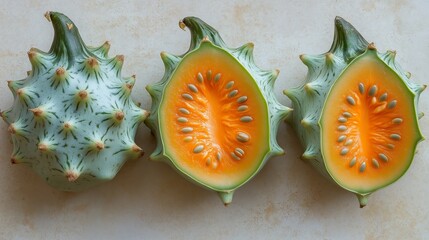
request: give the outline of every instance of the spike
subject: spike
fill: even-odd
[[[316,158],[316,155],[315,155],[313,150],[311,148],[307,148],[303,154],[302,153],[301,159],[304,160],[312,160]]]
[[[369,49],[367,50],[377,50],[375,45],[372,41],[371,43],[369,43],[367,48]]]
[[[63,67],[59,67],[55,72],[53,80],[59,84],[63,83],[66,79],[68,74],[65,68]]]
[[[142,157],[144,154],[143,150],[137,145],[134,143],[130,148],[130,152],[134,155],[136,155],[136,158]]]
[[[44,15],[45,18],[50,22],[51,22],[50,13],[48,10]]]
[[[98,72],[100,67],[99,64],[98,60],[94,57],[89,57],[85,62],[85,68],[88,72],[92,74],[93,73]]]
[[[93,144],[94,151],[95,150],[100,151],[104,149],[105,147],[104,143],[101,141],[95,141]]]
[[[412,75],[410,72],[406,72],[405,74],[408,79],[410,79]]]
[[[69,182],[74,182],[79,178],[80,174],[77,172],[72,170],[68,170],[65,172],[65,176]]]
[[[124,112],[120,110],[115,110],[112,115],[113,119],[117,124],[121,123],[125,116]]]
[[[75,95],[75,97],[78,103],[79,102],[87,102],[89,99],[89,93],[85,90],[79,90]]]
[[[13,123],[9,125],[11,126],[8,127],[8,132],[11,134],[15,134],[16,133],[16,129]]]
[[[109,41],[105,41],[101,47],[100,48],[100,49],[103,54],[103,55],[107,56],[110,49],[111,44],[110,43]]]
[[[112,63],[115,69],[119,70],[122,69],[123,64],[125,59],[124,55],[118,55],[113,59]]]
[[[387,51],[387,56],[392,60],[394,60],[396,56],[396,51],[390,50]]]
[[[312,127],[316,125],[316,123],[310,119],[309,119],[305,117],[305,119],[304,117],[301,121],[301,125],[305,128],[309,128]]]
[[[43,141],[40,141],[38,145],[38,150],[42,152],[51,152],[54,148],[54,146],[53,145]]]
[[[42,118],[46,116],[46,112],[44,111],[42,107],[36,107],[38,108],[29,109],[34,115],[37,118]]]
[[[229,191],[231,192],[218,192],[218,194],[225,206],[227,206],[232,202],[234,191]]]
[[[304,91],[305,89],[306,93],[313,94],[316,92],[315,89],[315,88],[311,82],[308,82],[310,83],[306,83],[304,86]]]
[[[28,77],[29,76],[32,74],[32,71],[30,70],[26,72]]]
[[[329,52],[328,51],[325,55],[325,60],[327,65],[329,65],[333,63],[334,61],[335,55],[333,53]]]

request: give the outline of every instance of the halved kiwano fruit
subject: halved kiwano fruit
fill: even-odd
[[[418,125],[417,105],[420,94],[426,86],[411,82],[409,73],[403,71],[395,60],[395,52],[378,53],[373,44],[369,44],[351,24],[338,16],[335,20],[335,35],[331,48],[327,53],[315,55],[301,55],[301,59],[308,68],[306,83],[296,88],[285,90],[285,94],[291,99],[294,110],[293,114],[287,119],[296,132],[305,150],[301,158],[316,168],[319,172],[345,189],[357,194],[361,207],[366,205],[370,194],[379,189],[392,183],[404,174],[412,161],[417,143],[422,137]]]
[[[414,101],[414,94],[405,84],[395,72],[379,59],[375,50],[370,49],[364,54],[355,59],[336,81],[331,90],[326,100],[324,110],[320,120],[322,141],[322,153],[325,158],[325,163],[328,171],[336,182],[345,188],[361,194],[368,194],[398,179],[408,168],[413,158],[417,142],[422,138],[418,126]]]
[[[284,153],[275,140],[279,122],[286,117],[288,109],[278,103],[274,97],[272,87],[279,71],[262,71],[254,65],[252,54],[253,45],[249,44],[237,49],[228,49],[215,30],[199,19],[190,17],[183,20],[181,27],[187,26],[191,30],[192,36],[191,47],[185,55],[179,57],[163,53],[162,58],[166,66],[166,74],[161,82],[147,87],[153,98],[152,113],[146,124],[157,134],[158,146],[150,158],[166,160],[180,172],[194,182],[218,192],[226,205],[231,202],[234,190],[252,178],[262,167],[269,157]]]

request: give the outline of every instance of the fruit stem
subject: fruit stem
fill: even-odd
[[[234,191],[229,191],[231,192],[218,192],[218,194],[220,197],[225,206],[227,206],[232,202]]]
[[[355,195],[358,197],[358,200],[360,204],[360,208],[362,208],[366,206],[368,202],[368,200],[369,194],[364,195],[358,194]]]
[[[66,16],[60,13],[54,12],[48,12],[44,15],[50,18],[46,17],[51,20],[54,30],[54,38],[49,52],[54,53],[57,57],[61,57],[62,55],[66,54],[70,65],[74,64],[78,56],[85,55],[89,55],[89,52],[83,42],[79,33],[78,29],[70,19]]]

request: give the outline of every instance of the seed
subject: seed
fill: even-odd
[[[179,121],[177,122],[184,123],[188,122],[188,119],[184,117],[179,117],[177,120]]]
[[[378,155],[381,160],[385,162],[388,162],[388,158],[385,154],[381,153]]]
[[[189,90],[190,90],[195,93],[199,92],[198,91],[197,87],[193,84],[188,84],[188,86]]]
[[[368,96],[374,96],[376,94],[377,90],[377,86],[375,85],[373,85],[370,89],[368,94],[370,95]]]
[[[395,145],[393,144],[387,144],[387,147],[390,149],[394,149]]]
[[[375,168],[379,168],[379,166],[380,166],[378,161],[377,160],[373,158],[372,160],[372,164]]]
[[[236,109],[240,112],[244,111],[248,109],[248,106],[246,105],[242,105],[240,106]]]
[[[218,167],[218,162],[216,161],[212,161],[212,168],[215,169]]]
[[[391,109],[395,107],[397,103],[397,100],[392,100],[392,101],[388,103],[388,108]]]
[[[211,162],[211,158],[207,158],[206,163],[207,166],[209,166]]]
[[[192,136],[188,136],[183,139],[185,142],[190,142],[192,140]]]
[[[181,113],[189,115],[190,113],[190,111],[184,108],[179,108],[179,110]]]
[[[208,70],[206,74],[206,77],[208,81],[210,81],[212,76],[212,71],[210,70]]]
[[[221,76],[221,74],[219,73],[217,73],[214,78],[214,82],[216,83],[220,80]]]
[[[361,172],[364,172],[366,168],[366,162],[362,162],[359,168],[360,173]]]
[[[244,154],[244,150],[243,150],[240,148],[236,148],[234,152],[236,152],[234,153],[240,157],[242,157]]]
[[[359,86],[359,91],[362,95],[363,94],[365,90],[364,85],[363,83],[359,83],[359,84],[358,88]]]
[[[219,162],[221,159],[221,153],[219,152],[217,152],[216,157]]]
[[[403,122],[403,119],[401,118],[395,118],[391,121],[395,124],[399,124]]]
[[[204,146],[200,144],[201,145],[197,145],[193,150],[194,153],[200,153],[204,148]]]
[[[230,81],[226,84],[225,89],[229,89],[234,85],[234,81]]]
[[[348,112],[344,112],[343,115],[344,117],[348,118],[352,117],[352,114]]]
[[[344,156],[345,155],[349,152],[349,149],[345,147],[345,148],[342,149],[340,153],[340,154]]]
[[[247,101],[248,97],[246,96],[242,96],[237,99],[237,103],[243,103]]]
[[[346,146],[347,146],[353,143],[353,140],[352,139],[348,139],[344,144]]]
[[[254,119],[250,116],[244,116],[240,118],[240,121],[243,122],[250,122]]]
[[[340,136],[337,141],[337,142],[341,142],[345,140],[346,138],[346,136],[344,135],[340,135]]]
[[[191,133],[193,130],[193,128],[191,127],[185,127],[181,129],[182,133]]]
[[[387,99],[387,93],[382,94],[379,98],[379,101],[386,101]]]
[[[238,91],[239,90],[234,89],[236,90],[231,91],[228,95],[229,98],[231,98],[237,95]]]
[[[339,117],[338,120],[340,123],[344,123],[348,121],[347,120],[345,117]]]
[[[356,157],[353,157],[349,163],[349,167],[353,167],[356,163]]]
[[[182,94],[182,97],[187,100],[191,100],[189,101],[193,100],[193,98],[190,94],[186,93]]]
[[[356,103],[354,99],[350,96],[346,96],[348,97],[346,98],[348,103],[351,105],[355,105]]]
[[[344,125],[340,125],[340,127],[339,125],[337,129],[340,131],[346,131],[347,129],[348,128]]]
[[[400,140],[401,138],[402,137],[398,134],[391,134],[390,137],[391,139],[396,140]]]
[[[242,160],[233,152],[231,152],[230,155],[236,160]]]
[[[199,72],[198,71],[197,78],[198,82],[202,83],[204,79],[201,73]]]
[[[241,142],[245,142],[249,141],[250,137],[249,135],[243,132],[238,132],[236,136],[236,139]]]

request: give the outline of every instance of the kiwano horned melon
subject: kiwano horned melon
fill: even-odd
[[[423,139],[418,124],[417,104],[420,94],[426,87],[409,81],[410,74],[402,70],[395,60],[395,51],[380,53],[359,34],[354,27],[338,16],[335,21],[335,36],[331,49],[327,53],[319,55],[302,55],[301,59],[308,68],[307,82],[302,86],[284,92],[292,101],[295,110],[292,117],[287,119],[297,133],[300,140],[306,148],[302,158],[310,163],[323,174],[345,189],[356,194],[362,207],[366,205],[368,196],[375,191],[392,183],[401,177],[411,164],[417,143]]]
[[[129,97],[136,77],[122,78],[120,73],[125,58],[121,55],[111,58],[106,57],[110,46],[108,42],[97,48],[88,47],[83,43],[77,28],[72,21],[61,13],[47,12],[45,16],[53,25],[55,33],[51,49],[46,53],[33,48],[27,53],[33,69],[28,72],[28,77],[22,80],[7,82],[14,97],[13,107],[1,113],[2,118],[8,123],[14,147],[12,157],[12,163],[23,163],[31,167],[51,185],[61,190],[70,191],[77,191],[113,178],[127,159],[136,158],[142,155],[142,150],[133,142],[138,125],[148,116],[147,112],[137,107]]]
[[[216,30],[198,18],[188,17],[179,23],[182,29],[189,28],[191,32],[191,42],[189,50],[181,56],[176,56],[162,52],[161,56],[165,66],[165,73],[162,81],[146,87],[153,100],[151,114],[145,122],[151,128],[157,139],[157,146],[150,158],[154,160],[164,160],[193,182],[218,192],[225,205],[231,202],[234,191],[253,177],[271,156],[284,153],[277,143],[276,136],[279,123],[288,114],[289,109],[279,104],[273,93],[273,85],[279,71],[263,71],[255,65],[253,59],[253,44],[250,43],[236,49],[228,48]]]

